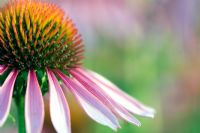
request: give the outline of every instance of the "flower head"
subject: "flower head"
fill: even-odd
[[[57,5],[42,2],[38,2],[23,0],[19,1],[11,2],[1,9],[0,20],[0,37],[1,47],[0,52],[1,56],[0,59],[2,64],[6,64],[11,67],[16,68],[20,70],[29,69],[43,69],[47,67],[57,69],[65,69],[69,68],[74,67],[80,64],[80,60],[82,56],[82,46],[80,36],[77,32],[77,30],[69,17],[65,18],[64,12],[56,6]]]
[[[0,89],[0,126],[3,125],[9,113],[12,97],[16,98],[25,96],[25,113],[26,131],[29,133],[37,133],[41,132],[44,119],[44,105],[42,95],[49,93],[50,114],[52,122],[57,132],[62,133],[70,133],[71,131],[69,108],[62,89],[68,89],[72,93],[86,113],[97,122],[116,130],[120,127],[118,120],[120,118],[125,120],[138,126],[140,126],[140,122],[135,118],[134,119],[133,114],[150,117],[154,117],[154,110],[145,106],[136,100],[132,98],[123,92],[116,86],[106,79],[98,74],[89,70],[84,69],[81,65],[81,61],[83,57],[83,46],[81,38],[71,19],[65,16],[64,12],[60,8],[55,5],[50,3],[32,0],[14,0],[5,5],[0,11],[0,75],[8,75]],[[60,85],[59,79],[62,83]]]

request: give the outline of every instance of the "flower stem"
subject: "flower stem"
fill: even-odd
[[[24,111],[24,96],[20,96],[15,99],[15,100],[17,108],[18,118],[18,133],[26,133],[25,124],[25,119],[24,114],[25,116]]]

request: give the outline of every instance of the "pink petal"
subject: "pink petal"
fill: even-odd
[[[26,129],[28,133],[41,133],[43,125],[44,119],[44,105],[42,95],[39,84],[38,83],[37,77],[35,72],[33,71],[35,70],[29,70],[28,79],[26,94],[25,99],[25,113]]]
[[[0,75],[1,75],[6,71],[8,67],[4,65],[0,65]]]
[[[99,85],[94,82],[86,76],[81,74],[79,71],[74,70],[70,70],[70,73],[87,89],[92,93],[92,92],[96,94],[94,95],[107,106],[116,114],[120,117],[126,120],[127,121],[132,123],[138,126],[142,125],[141,124],[138,120],[131,115],[124,107],[120,105],[112,99],[112,97],[103,91],[102,90]]]
[[[94,120],[99,123],[103,125],[105,125],[115,130],[120,127],[117,119],[114,114],[110,111],[108,107],[107,107],[92,94],[79,84],[63,74],[61,72],[57,71],[56,72],[63,82],[66,87],[72,92],[82,107],[89,116]]]
[[[106,105],[108,106],[112,106],[112,104],[108,98],[108,96],[107,98],[103,92],[102,94],[101,88],[95,83],[88,78],[82,75],[78,72],[75,70],[71,70],[69,71],[72,76],[80,83],[83,84],[81,85],[85,87],[83,88],[85,88],[96,97],[102,102]]]
[[[58,133],[71,133],[70,113],[67,101],[66,100],[63,92],[62,89],[59,84],[55,76],[52,71],[48,70],[47,71],[48,79],[49,83],[50,93],[50,114],[52,122],[55,128]]]
[[[113,102],[114,106],[114,110],[119,117],[120,117],[128,122],[129,122],[137,126],[141,126],[141,124],[139,120],[138,120],[124,108],[121,106]]]
[[[15,81],[18,74],[18,71],[16,70],[12,70],[4,82],[4,83],[0,88],[0,126],[2,126],[6,120],[7,117],[9,113],[11,104],[12,97],[14,86]]]
[[[129,111],[133,113],[138,115],[150,117],[154,117],[155,111],[155,110],[149,107],[147,107],[132,97],[131,97],[121,90],[116,86],[108,80],[102,76],[96,73],[91,71],[87,71],[82,69],[76,69],[76,71],[80,72],[82,74],[87,77],[98,85],[103,91],[105,93],[109,95],[110,95],[115,102],[119,104],[125,108]]]

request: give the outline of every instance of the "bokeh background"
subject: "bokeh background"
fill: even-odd
[[[71,16],[82,35],[86,48],[84,66],[93,70],[107,77],[125,91],[146,104],[155,108],[157,113],[154,119],[150,119],[137,117],[143,123],[140,128],[122,121],[122,128],[116,133],[200,133],[200,54],[199,49],[200,21],[199,10],[200,0],[53,0],[53,2],[60,6],[65,12]],[[88,118],[78,105],[71,95],[67,94],[68,101],[70,105],[72,116],[73,133],[115,133],[110,129],[100,125]],[[17,122],[14,102],[12,110],[5,126],[0,129],[0,133],[13,133],[17,132]],[[47,111],[44,129],[43,133],[54,133],[48,114],[48,107],[46,107]],[[7,0],[0,0],[1,7]],[[48,103],[48,97],[44,98]]]

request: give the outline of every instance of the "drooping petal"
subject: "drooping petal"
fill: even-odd
[[[128,112],[125,108],[120,105],[119,105],[116,103],[112,101],[113,105],[113,108],[116,114],[124,120],[133,124],[139,127],[140,125],[141,127],[141,125],[140,121],[136,119],[133,115]]]
[[[29,70],[28,77],[26,93],[25,100],[25,115],[26,127],[27,133],[41,133],[43,125],[44,119],[44,105],[42,95],[39,84],[37,79],[36,72],[35,74],[34,70]]]
[[[107,107],[92,94],[79,84],[63,74],[61,72],[57,71],[56,72],[59,76],[63,82],[66,87],[72,92],[82,107],[89,116],[94,120],[99,123],[103,125],[105,125],[115,130],[120,127],[117,119],[113,113],[112,113],[108,107]]]
[[[70,74],[83,86],[98,99],[102,102],[107,106],[112,106],[112,104],[109,100],[108,97],[105,96],[103,92],[102,94],[101,88],[95,83],[88,78],[82,75],[75,70],[71,69],[73,70],[69,70]]]
[[[0,75],[1,75],[6,71],[8,67],[4,65],[0,65]]]
[[[49,83],[50,93],[50,114],[52,122],[55,128],[58,133],[71,133],[71,126],[70,117],[70,113],[67,101],[66,100],[63,92],[61,87],[60,86],[55,76],[52,71],[48,70],[47,71],[48,79]]]
[[[150,117],[154,117],[155,111],[155,110],[149,107],[144,106],[144,105],[132,97],[131,97],[121,90],[115,85],[108,80],[102,76],[94,72],[87,70],[89,71],[82,69],[77,69],[75,70],[88,78],[94,82],[102,89],[104,93],[108,94],[115,102],[119,104],[125,108],[129,111],[133,113],[138,115]]]
[[[9,113],[11,104],[12,97],[14,86],[15,81],[18,74],[18,71],[16,70],[12,70],[6,79],[3,84],[0,88],[0,126],[2,126],[6,120],[7,117]]]
[[[102,87],[97,84],[92,80],[86,76],[81,74],[79,71],[74,70],[70,70],[70,73],[84,86],[86,86],[84,87],[90,91],[88,92],[94,93],[94,91],[96,95],[95,96],[107,106],[117,115],[125,120],[138,126],[142,125],[141,124],[138,120],[131,115],[124,107],[120,105],[112,99],[112,97],[106,93],[100,88]]]

